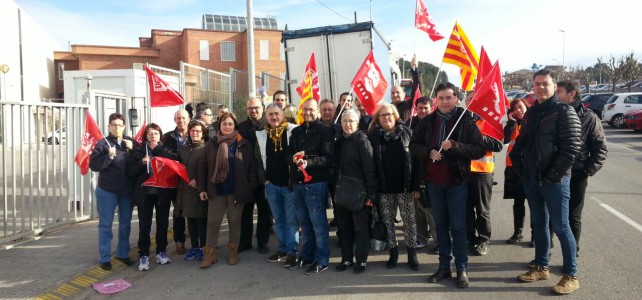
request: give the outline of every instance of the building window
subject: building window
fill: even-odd
[[[236,61],[235,50],[235,42],[227,42],[223,41],[222,43],[221,41],[221,61]]]
[[[260,60],[269,60],[269,40],[260,40]]]
[[[200,56],[200,60],[203,61],[208,61],[209,59],[209,41],[207,40],[200,40],[199,42]]]
[[[59,63],[58,66],[58,80],[64,80],[64,75],[65,67],[64,63]]]

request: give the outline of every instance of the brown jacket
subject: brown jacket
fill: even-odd
[[[201,201],[199,197],[199,191],[193,188],[183,180],[179,180],[178,190],[176,198],[178,207],[182,212],[181,216],[189,218],[207,218],[207,201]],[[197,180],[198,175],[199,163],[205,151],[205,142],[201,141],[200,143],[189,143],[181,147],[178,152],[178,159],[186,168],[190,180]]]
[[[237,140],[237,147],[234,166],[230,165],[230,168],[234,167],[235,199],[236,203],[250,202],[254,201],[253,193],[258,184],[257,175],[257,166],[256,159],[254,155],[254,149],[250,143],[239,134]],[[216,137],[207,142],[204,154],[201,159],[198,170],[198,177],[197,181],[200,192],[206,191],[210,199],[216,196],[216,187],[211,181],[215,168],[218,145]]]

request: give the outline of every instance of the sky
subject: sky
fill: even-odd
[[[355,14],[358,22],[373,20],[376,27],[391,44],[392,51],[409,60],[416,53],[418,60],[440,66],[448,38],[457,20],[478,52],[483,44],[492,62],[499,60],[502,72],[529,69],[534,64],[573,67],[595,65],[599,56],[606,60],[613,56],[617,59],[633,51],[639,60],[642,56],[642,40],[639,36],[640,11],[628,0],[597,1],[593,0],[423,0],[440,33],[447,38],[433,43],[425,33],[414,28],[415,0],[253,0],[253,17],[276,17],[279,29],[300,29],[354,22]],[[245,0],[129,0],[89,1],[67,0],[14,0],[23,10],[40,24],[61,46],[61,50],[67,50],[67,44],[122,46],[138,47],[138,37],[149,37],[152,29],[181,30],[185,28],[200,28],[202,14],[213,14],[245,16],[247,12]],[[453,82],[459,85],[458,67],[443,63],[442,68]]]

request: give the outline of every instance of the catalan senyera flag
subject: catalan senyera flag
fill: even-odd
[[[320,99],[320,91],[318,75],[316,68],[316,62],[314,53],[312,53],[310,58],[306,67],[300,83],[296,90],[301,99],[297,116],[297,123],[301,125],[304,121],[303,119],[302,112],[303,105],[307,100],[313,99],[318,102]]]
[[[467,36],[459,24],[456,22],[447,45],[447,46],[442,62],[455,65],[460,68],[461,82],[461,87],[467,91],[471,89],[476,78],[478,70],[479,57]]]

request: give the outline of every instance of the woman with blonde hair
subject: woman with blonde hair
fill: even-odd
[[[373,148],[373,155],[378,182],[378,206],[387,229],[390,258],[387,263],[387,268],[395,268],[398,260],[398,251],[395,233],[395,220],[398,207],[402,218],[404,234],[408,257],[408,263],[411,269],[418,270],[419,266],[416,254],[416,234],[415,211],[412,191],[418,191],[418,187],[413,187],[411,175],[412,167],[412,158],[409,148],[411,133],[410,129],[404,125],[397,109],[393,104],[383,104],[374,112],[368,135]]]

